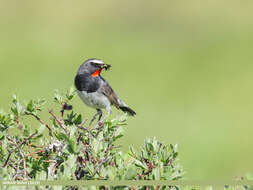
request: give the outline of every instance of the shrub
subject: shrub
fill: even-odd
[[[144,141],[144,145],[137,151],[132,147],[130,147],[128,153],[121,152],[117,140],[123,136],[123,132],[126,125],[126,117],[125,115],[90,126],[86,125],[87,121],[81,114],[76,113],[72,107],[71,102],[75,96],[75,91],[71,88],[67,93],[63,94],[56,92],[54,96],[54,102],[56,102],[56,106],[48,111],[49,118],[45,120],[41,118],[40,114],[46,101],[44,99],[32,100],[25,104],[21,103],[15,95],[13,98],[10,113],[0,112],[0,179],[17,180],[26,180],[30,179],[43,180],[54,180],[58,179],[77,180],[176,180],[182,177],[183,172],[177,160],[178,154],[176,145],[166,145],[160,142],[155,138],[148,138]],[[30,120],[36,120],[37,124]],[[165,190],[166,187],[159,187]],[[116,188],[125,188],[123,187],[113,187]],[[61,110],[56,112],[53,110]]]

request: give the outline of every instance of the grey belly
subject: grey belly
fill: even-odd
[[[104,109],[110,107],[110,102],[107,97],[100,93],[96,92],[88,93],[84,91],[79,91],[77,90],[79,96],[86,105],[97,109]]]

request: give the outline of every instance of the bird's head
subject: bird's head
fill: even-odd
[[[90,73],[93,77],[99,76],[101,71],[104,69],[107,70],[112,66],[108,64],[106,64],[101,60],[93,58],[94,59],[89,59],[84,62],[81,66],[79,70],[79,72],[86,72]]]

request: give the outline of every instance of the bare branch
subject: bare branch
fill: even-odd
[[[10,152],[9,152],[8,156],[3,166],[2,165],[3,168],[6,167],[10,159],[11,155],[13,152],[14,151]]]
[[[51,115],[56,121],[59,125],[65,132],[66,133],[68,134],[69,133],[66,127],[63,122],[60,121],[53,112],[53,110],[49,110],[49,112]]]
[[[26,112],[27,115],[31,115],[32,116],[37,120],[49,130],[49,134],[52,138],[52,130],[50,126],[49,128],[49,125],[45,123],[45,122],[40,119],[41,118],[36,115],[32,113],[28,112]]]

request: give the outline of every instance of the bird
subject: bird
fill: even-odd
[[[96,109],[96,113],[90,121],[90,125],[95,120],[97,116],[99,116],[98,121],[102,121],[101,120],[103,114],[102,109],[105,109],[107,113],[103,120],[112,113],[111,107],[114,106],[119,109],[131,116],[135,116],[136,112],[132,109],[120,99],[106,80],[100,75],[102,70],[107,70],[111,68],[111,65],[105,64],[101,59],[92,58],[84,61],[79,68],[75,77],[74,82],[78,95],[83,102],[88,106],[92,108]]]

